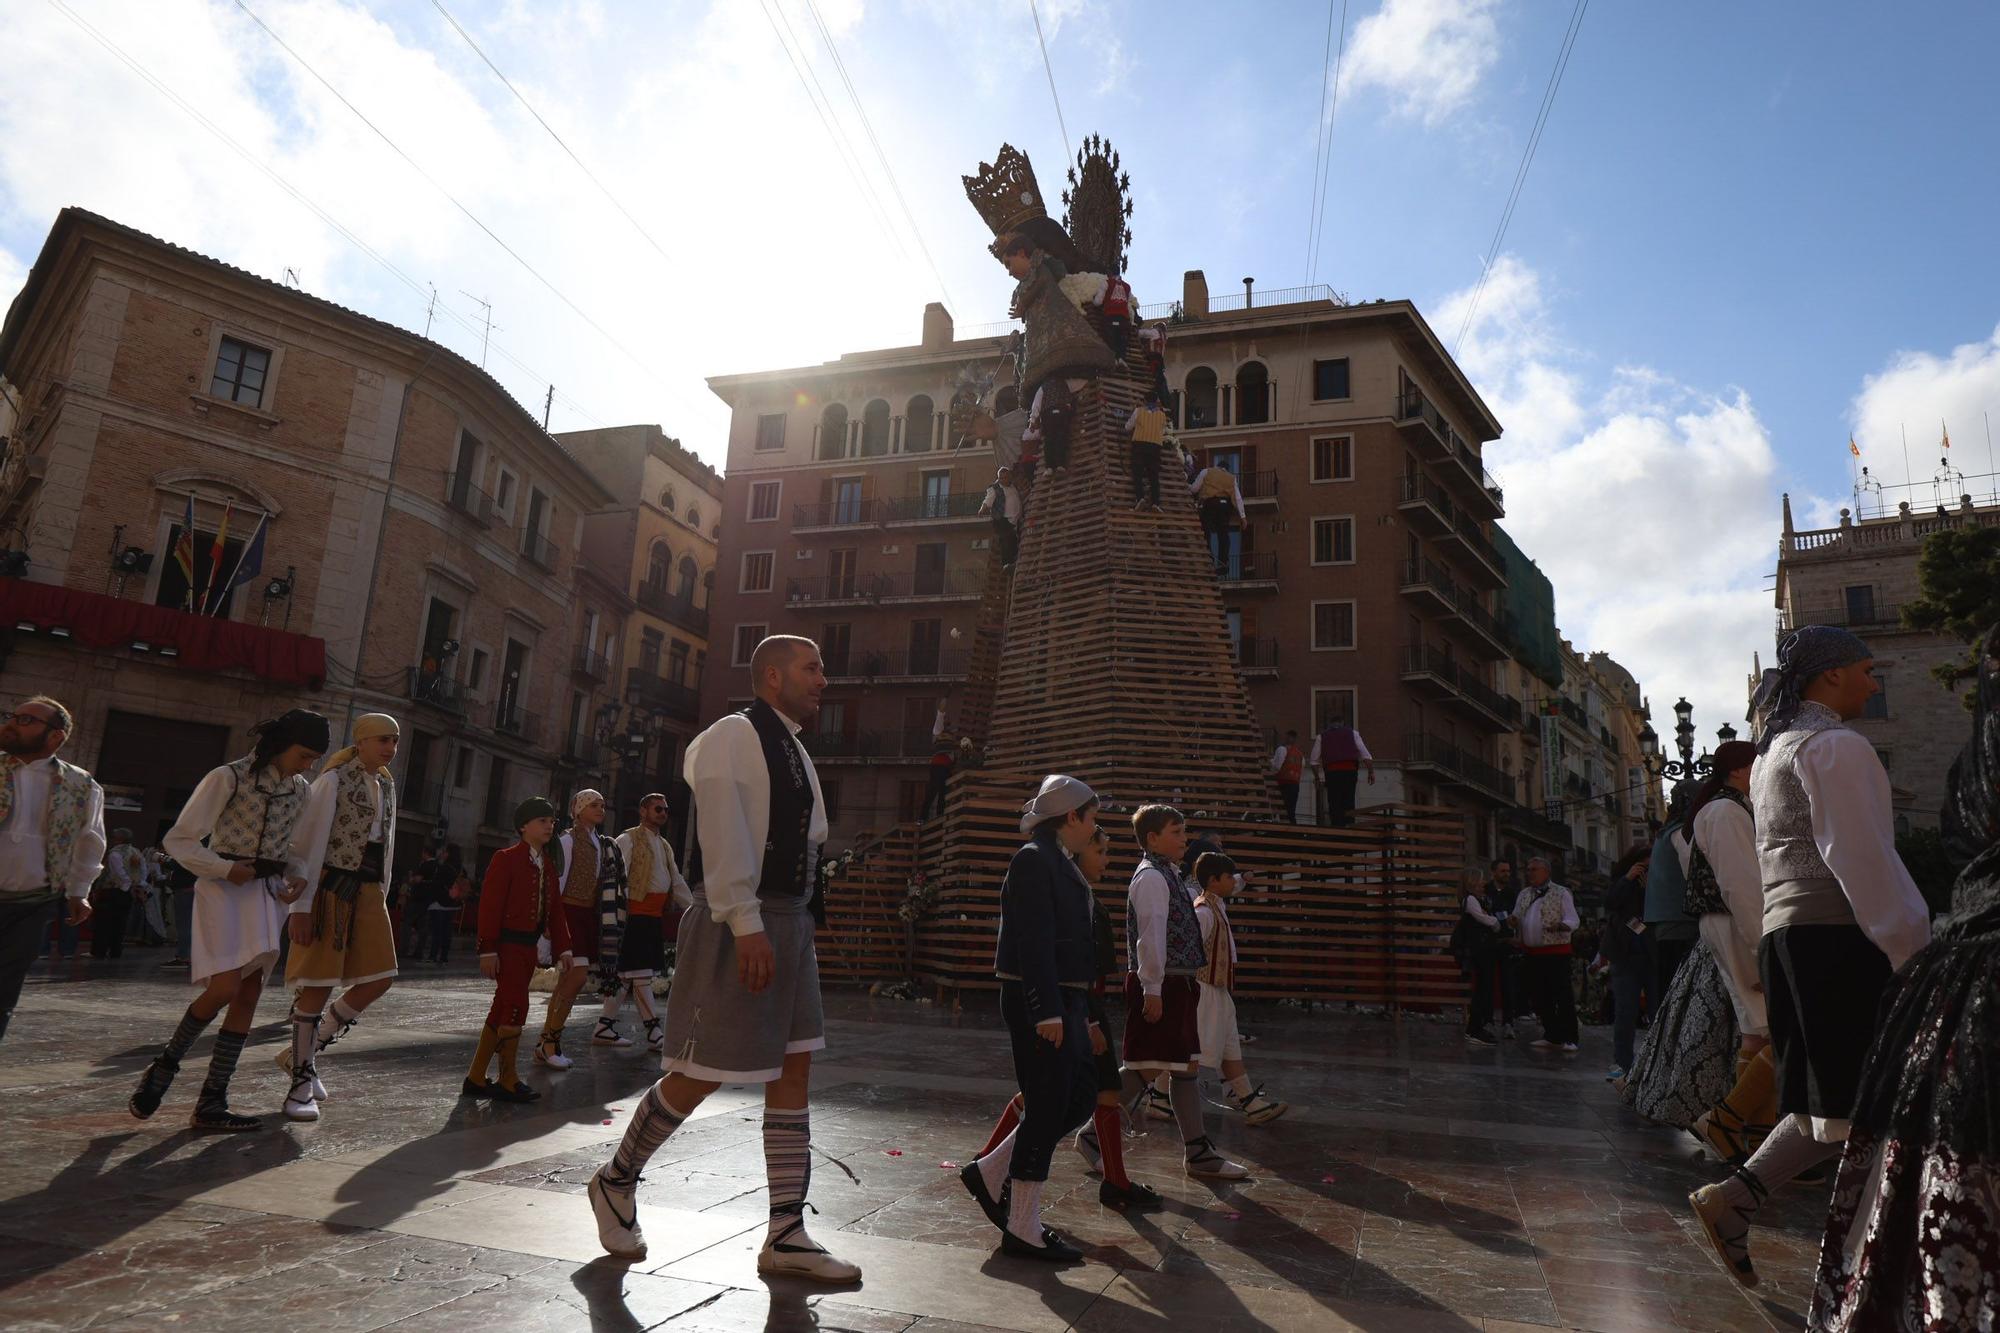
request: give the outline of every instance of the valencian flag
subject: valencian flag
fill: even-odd
[[[173,558],[183,575],[185,589],[184,598],[184,610],[193,610],[195,553],[194,540],[194,497],[191,491],[188,496],[183,522],[173,549]]]
[[[211,599],[221,582],[221,571],[229,522],[233,509],[233,501],[226,503],[224,515],[220,523],[211,548],[209,574],[202,593],[201,608],[204,615],[208,612]]]
[[[269,515],[265,514],[261,518],[252,537],[239,556],[238,564],[224,587],[224,595],[259,576],[262,569]]]

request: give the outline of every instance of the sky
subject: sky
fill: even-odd
[[[72,203],[419,332],[477,360],[537,411],[553,383],[552,429],[653,421],[719,466],[728,416],[703,379],[916,342],[923,303],[943,299],[963,329],[1003,319],[1009,285],[958,180],[1012,141],[1053,194],[1069,149],[1091,132],[1110,137],[1134,183],[1130,278],[1142,302],[1175,298],[1183,269],[1203,268],[1214,291],[1324,283],[1353,299],[1414,299],[1505,426],[1485,457],[1508,491],[1507,530],[1554,582],[1560,627],[1579,651],[1606,650],[1638,675],[1661,719],[1685,693],[1704,734],[1741,715],[1751,653],[1770,654],[1780,493],[1790,493],[1799,527],[1836,524],[1860,463],[1928,508],[1940,456],[1968,475],[1993,472],[1987,416],[2000,414],[2000,105],[1990,96],[2000,5],[1944,0],[1906,12],[1874,3],[1587,5],[1538,141],[1532,133],[1575,9],[1563,0],[1364,0],[1226,5],[1107,0],[290,0],[0,0],[10,59],[0,87],[0,301],[13,299],[59,208]],[[1532,139],[1535,149],[1499,246],[1494,237]]]

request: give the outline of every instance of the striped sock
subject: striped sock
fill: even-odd
[[[222,1029],[217,1035],[208,1072],[198,1099],[198,1107],[202,1109],[221,1109],[227,1106],[227,1090],[248,1034]]]
[[[777,1243],[795,1229],[801,1227],[811,1172],[809,1117],[809,1108],[783,1109],[766,1106],[763,1119],[763,1142],[770,1202],[767,1244]]]
[[[653,1086],[634,1109],[633,1117],[606,1172],[607,1181],[620,1186],[628,1186],[634,1182],[649,1160],[684,1121],[687,1113],[675,1109],[665,1101],[661,1080]]]
[[[175,1068],[195,1041],[214,1019],[214,1014],[206,1017],[198,1015],[191,1004],[164,1048],[163,1059]]]

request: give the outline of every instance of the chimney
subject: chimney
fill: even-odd
[[[1200,270],[1189,270],[1184,273],[1182,306],[1183,316],[1192,319],[1205,318],[1209,313],[1209,295],[1204,273]]]
[[[951,314],[941,303],[931,302],[925,306],[923,314],[921,347],[927,351],[948,349],[954,341],[954,323]]]
[[[1253,306],[1253,295],[1254,277],[1244,277],[1242,281],[1245,291],[1245,306],[1246,310]]]

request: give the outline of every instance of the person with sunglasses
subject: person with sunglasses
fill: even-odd
[[[103,819],[103,790],[86,771],[55,757],[73,729],[70,712],[53,698],[38,696],[22,701],[0,725],[0,1034],[3,1038],[28,971],[60,907],[70,927],[80,926],[91,915],[87,895],[102,869],[107,845]]]

